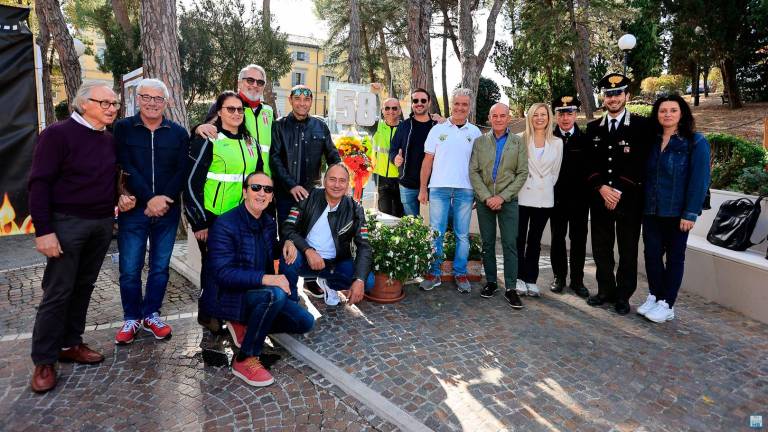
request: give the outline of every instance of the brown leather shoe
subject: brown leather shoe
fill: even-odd
[[[59,353],[59,361],[64,362],[74,362],[82,364],[94,364],[102,362],[105,358],[103,355],[91,349],[86,344],[82,343],[67,350],[61,350]]]
[[[34,392],[41,393],[49,391],[55,387],[57,382],[56,370],[53,364],[45,364],[41,365],[36,365],[33,374],[31,381],[31,387]]]

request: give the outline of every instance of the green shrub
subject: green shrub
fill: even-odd
[[[68,119],[70,114],[68,105],[67,100],[63,100],[57,104],[54,108],[54,113],[57,121]]]
[[[733,135],[720,133],[705,134],[712,149],[713,160],[711,188],[743,191],[737,181],[747,168],[755,167],[763,168],[766,163],[766,150],[759,144]]]
[[[626,107],[630,112],[634,114],[638,114],[646,117],[650,117],[652,109],[652,105],[626,105]]]
[[[655,94],[658,92],[678,92],[682,93],[686,88],[688,80],[684,75],[662,75],[658,77],[649,77],[644,79],[641,83],[641,89],[644,93]]]
[[[196,102],[189,106],[187,111],[189,122],[189,126],[193,127],[205,121],[209,108],[210,110],[211,102]]]
[[[738,186],[738,190],[745,193],[755,195],[763,195],[768,194],[768,172],[763,167],[753,166],[744,169],[740,176],[737,178],[736,183]]]
[[[482,260],[482,243],[479,234],[470,234],[469,237],[470,246],[468,260]],[[455,255],[456,243],[456,239],[453,231],[447,231],[444,236],[443,249],[444,258],[451,261]]]
[[[434,258],[433,240],[437,234],[418,217],[406,216],[400,219],[396,225],[392,226],[385,225],[377,221],[374,214],[368,212],[366,219],[373,260],[372,267],[373,272],[377,274],[386,274],[389,278],[403,282],[426,273]]]

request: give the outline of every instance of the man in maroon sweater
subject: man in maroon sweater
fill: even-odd
[[[126,211],[135,205],[135,198],[122,195],[117,200],[116,183],[116,147],[112,136],[105,128],[115,120],[119,106],[114,92],[102,83],[86,82],[79,88],[74,101],[75,111],[68,120],[51,125],[40,134],[35,150],[29,182],[29,206],[36,233],[36,249],[48,258],[42,282],[43,297],[38,308],[33,333],[31,357],[35,365],[31,386],[35,392],[46,392],[56,386],[56,373],[54,365],[57,360],[89,364],[100,363],[105,357],[82,342],[87,310],[93,288],[111,240],[115,201],[119,201],[120,210]]]

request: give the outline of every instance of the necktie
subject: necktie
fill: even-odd
[[[611,126],[610,131],[611,133],[616,132],[617,126],[617,119],[611,119]]]
[[[564,135],[564,136],[566,139],[566,141],[569,137],[570,139],[571,134],[570,132],[566,132]]]

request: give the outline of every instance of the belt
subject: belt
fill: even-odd
[[[207,178],[210,179],[222,182],[236,182],[240,183],[244,180],[244,176],[241,174],[233,174],[215,173],[207,172]]]

